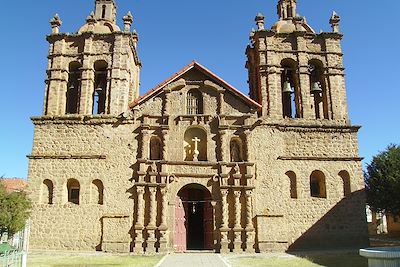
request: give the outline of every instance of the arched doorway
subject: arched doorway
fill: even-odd
[[[211,194],[207,188],[198,184],[190,184],[183,187],[178,193],[176,199],[175,222],[175,249],[180,252],[188,250],[208,250],[213,249],[213,209],[211,203]]]

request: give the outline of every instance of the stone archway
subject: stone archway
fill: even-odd
[[[188,250],[209,250],[213,249],[213,209],[211,203],[211,193],[207,188],[199,184],[189,184],[180,189],[176,197],[175,224],[175,250],[182,252]]]

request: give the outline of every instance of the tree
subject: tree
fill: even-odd
[[[373,157],[372,161],[367,167],[367,169],[364,175],[365,177],[367,197],[367,203],[373,210],[389,214],[396,215],[400,214],[400,146],[396,145],[389,145],[386,150]]]
[[[26,193],[22,192],[14,192],[8,193],[3,185],[0,182],[0,236],[7,232],[9,236],[13,236],[16,233],[24,229],[26,222],[28,219],[30,214],[31,202],[27,197]]]

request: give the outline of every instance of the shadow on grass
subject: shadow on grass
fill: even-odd
[[[368,260],[365,258],[360,256],[357,252],[339,253],[328,253],[330,252],[325,253],[321,252],[315,253],[309,253],[304,252],[300,253],[291,253],[291,254],[308,260],[312,262],[321,266],[332,267],[368,267]]]

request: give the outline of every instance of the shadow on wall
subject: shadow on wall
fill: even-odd
[[[347,249],[355,249],[369,247],[369,241],[368,234],[365,211],[365,190],[359,190],[344,198],[328,212],[323,217],[304,233],[293,243],[289,247],[288,252],[298,251],[306,249],[306,250]]]

